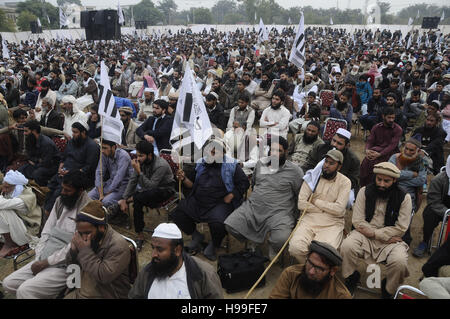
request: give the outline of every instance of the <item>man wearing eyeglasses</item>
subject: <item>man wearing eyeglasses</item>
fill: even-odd
[[[306,264],[297,264],[289,267],[284,270],[277,282],[269,297],[271,299],[351,299],[351,295],[343,283],[335,276],[342,262],[342,258],[336,249],[329,244],[313,240],[310,245],[308,254],[306,260]]]

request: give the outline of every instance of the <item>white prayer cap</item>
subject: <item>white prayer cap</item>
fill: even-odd
[[[28,179],[21,173],[19,171],[9,170],[6,174],[3,181],[10,185],[25,185],[28,183]]]
[[[150,88],[148,87],[144,89],[144,92],[149,92],[154,93],[157,91],[153,88]]]
[[[120,73],[121,75],[122,71],[120,68],[119,68],[115,68],[115,72]]]
[[[69,103],[73,105],[77,104],[76,103],[76,98],[74,96],[70,95],[66,95],[62,98],[61,102],[64,103],[62,104]]]
[[[336,133],[345,137],[349,140],[351,139],[351,132],[348,131],[348,130],[341,128],[339,128]]]
[[[14,71],[11,69],[7,69],[6,72],[8,72],[12,74],[14,74]]]
[[[153,233],[152,237],[155,237],[169,239],[182,239],[182,234],[180,230],[175,223],[160,223],[155,229]]]
[[[392,65],[393,67],[395,64],[395,63],[391,61],[387,63],[388,66]]]

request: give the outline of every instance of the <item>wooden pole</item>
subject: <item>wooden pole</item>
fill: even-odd
[[[248,299],[248,298],[256,287],[257,287],[260,282],[264,277],[272,266],[278,259],[284,250],[291,239],[298,228],[304,216],[305,216],[308,205],[306,205],[306,206],[294,229],[291,233],[289,237],[284,244],[277,254],[263,273],[252,287],[244,298],[244,299]],[[311,203],[312,198],[314,194],[314,191],[310,196],[307,204]]]
[[[181,151],[181,146],[182,136],[181,125],[180,127],[180,133],[179,138],[180,149],[178,152],[179,170],[180,169],[182,170]],[[180,202],[182,198],[182,182],[183,181],[179,180],[179,198]]]

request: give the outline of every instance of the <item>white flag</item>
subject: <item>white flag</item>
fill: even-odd
[[[10,59],[9,51],[5,41],[3,38],[2,43],[2,55],[3,59]]]
[[[411,36],[409,36],[406,49],[409,49],[412,43],[412,34],[409,35]]]
[[[331,17],[330,18],[330,25],[333,25],[333,21]]]
[[[104,61],[101,61],[100,81],[99,90],[100,101],[99,103],[98,114],[103,116],[102,133],[104,139],[112,141],[116,143],[121,144],[121,140],[123,127],[123,123],[120,119],[119,111],[116,105],[114,97],[111,91],[107,69]]]
[[[416,19],[419,19],[420,15],[419,9],[417,13]]]
[[[194,142],[197,148],[200,150],[212,134],[212,128],[201,93],[195,82],[189,63],[187,63],[186,68],[185,75],[182,81],[177,105],[171,133],[170,140],[176,141],[172,146],[173,150],[193,142]],[[179,141],[180,136],[183,136],[183,140]],[[189,132],[188,136],[185,135]]]
[[[256,23],[257,20],[257,12],[255,10],[255,16],[254,19]]]
[[[288,25],[291,25],[292,24],[291,19],[289,16],[288,21]]]
[[[440,21],[443,21],[445,18],[445,10],[444,12],[443,10],[442,15],[440,19]]]
[[[263,22],[262,18],[260,18],[259,27],[258,36],[258,40],[259,42],[268,41],[269,39],[269,35],[267,30]]]
[[[325,161],[325,158],[318,163],[314,169],[311,169],[307,171],[303,178],[303,179],[307,184],[312,191],[314,192],[319,181],[320,177],[322,174],[322,168]]]
[[[302,68],[305,62],[305,44],[304,21],[304,16],[302,11],[300,21],[297,29],[296,36],[292,47],[289,59],[290,63],[291,62],[299,68]]]
[[[189,14],[187,14],[187,22],[189,25],[190,21]]]
[[[50,20],[48,15],[47,14],[47,19],[49,26],[51,24]]]
[[[125,22],[122,10],[120,6],[120,2],[118,0],[118,10],[117,8],[118,14],[118,23],[121,25]]]
[[[38,16],[37,21],[37,23],[39,28],[42,26],[40,20]]]
[[[411,26],[414,20],[412,20],[414,19],[410,17],[408,21],[408,26]]]
[[[65,15],[61,7],[59,7],[59,20],[60,28],[64,27],[62,26],[66,26],[68,25],[66,16]]]

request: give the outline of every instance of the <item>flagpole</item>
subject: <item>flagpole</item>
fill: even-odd
[[[101,151],[103,139],[103,120],[104,118],[102,114],[101,117],[101,121],[102,125],[101,128],[100,145],[100,179],[101,177],[100,186],[100,192],[99,196],[103,196],[103,177],[102,160],[102,151]]]
[[[180,127],[180,132],[179,139],[180,149],[178,153],[179,167],[182,171],[181,151],[182,147],[181,145],[182,137],[181,125]],[[181,202],[182,196],[182,182],[179,178],[179,199]]]
[[[248,298],[264,277],[270,269],[272,266],[278,259],[290,241],[294,234],[298,228],[302,220],[305,215],[309,204],[311,203],[314,193],[314,189],[308,200],[308,202],[302,213],[295,227],[286,241],[282,247],[266,269],[256,282],[252,287],[244,298],[244,299],[248,299]],[[316,188],[318,183],[317,181]]]

